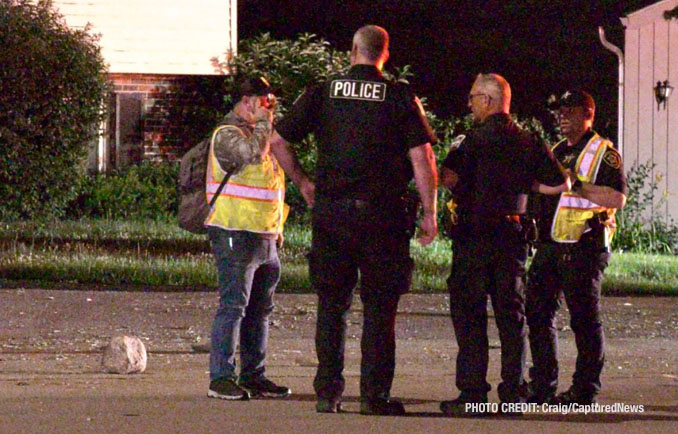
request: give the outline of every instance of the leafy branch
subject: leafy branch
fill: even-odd
[[[664,11],[663,16],[665,20],[669,21],[673,19],[678,20],[678,7],[676,7],[670,10]]]

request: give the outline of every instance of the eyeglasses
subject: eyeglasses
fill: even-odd
[[[471,103],[473,99],[474,98],[480,96],[484,96],[489,98],[487,99],[491,99],[491,97],[489,95],[481,93],[476,93],[478,94],[469,94],[468,97],[468,102]]]

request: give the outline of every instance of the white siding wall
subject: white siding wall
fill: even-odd
[[[667,76],[669,81],[674,87],[674,91],[668,102],[666,114],[667,118],[667,124],[666,131],[668,147],[667,154],[667,181],[668,191],[672,194],[669,207],[669,214],[678,221],[678,22],[673,21],[669,27],[668,38],[668,72]]]
[[[638,159],[639,148],[638,144],[640,140],[639,121],[638,117],[639,113],[638,107],[639,101],[638,80],[640,60],[638,53],[639,53],[640,35],[638,31],[631,32],[627,31],[625,37],[625,68],[624,75],[625,79],[624,106],[624,142],[623,157],[625,161],[625,166],[630,167],[630,162]]]
[[[191,74],[215,75],[210,59],[231,50],[235,52],[237,40],[236,0],[55,0],[54,5],[65,18],[70,27],[83,27],[89,22],[93,27],[93,33],[101,33],[102,54],[110,66],[111,73]]]
[[[625,41],[624,162],[627,170],[635,164],[643,164],[649,161],[656,163],[653,178],[660,177],[659,191],[668,193],[668,203],[659,211],[678,220],[678,132],[678,91],[678,23],[674,20],[667,22],[663,17],[663,12],[678,7],[678,0],[664,0],[633,13],[622,20],[626,28]],[[666,80],[677,89],[664,107],[658,108],[653,89],[657,82]]]

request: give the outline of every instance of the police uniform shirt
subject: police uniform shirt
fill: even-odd
[[[376,67],[369,65],[353,65],[346,75],[331,78],[321,85],[309,88],[299,97],[290,111],[275,127],[278,132],[286,141],[299,142],[310,133],[314,133],[318,146],[316,173],[316,191],[318,195],[329,198],[386,199],[400,196],[405,193],[408,182],[413,175],[408,153],[411,148],[435,141],[435,137],[427,122],[421,105],[405,84],[392,82],[385,79]]]
[[[493,217],[525,213],[525,195],[529,194],[534,180],[546,185],[555,186],[563,183],[564,179],[557,165],[544,147],[538,145],[532,138],[530,133],[522,130],[513,122],[508,114],[497,113],[487,117],[483,123],[472,130],[460,145],[458,150],[449,153],[442,165],[459,174],[460,184],[465,183],[471,187],[471,213],[477,217]]]
[[[472,174],[465,165],[458,163],[463,160],[468,142],[466,139],[470,133],[468,131],[463,134],[458,135],[451,144],[448,154],[442,164],[442,166],[455,171],[460,180],[452,189],[452,197],[456,205],[455,212],[459,218],[459,223],[466,221],[470,211],[472,195]],[[452,169],[455,166],[457,170]]]
[[[627,186],[626,179],[623,169],[622,160],[618,152],[612,148],[608,148],[605,152],[594,184],[597,185],[610,187],[626,195],[627,193]],[[589,130],[579,141],[578,143],[572,146],[568,146],[566,142],[559,145],[553,150],[554,155],[564,168],[574,172],[576,163],[579,156],[595,133]],[[550,235],[552,223],[560,196],[561,195],[554,195],[552,196],[545,196],[541,198],[544,204],[541,208],[543,213],[540,217],[540,239],[551,239]]]

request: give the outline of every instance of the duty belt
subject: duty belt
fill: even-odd
[[[560,243],[549,239],[541,242],[541,244],[546,245],[554,246],[556,249],[556,254],[559,258],[561,260],[565,262],[570,262],[577,256],[581,255],[581,251],[582,247],[580,242],[572,243]]]
[[[495,224],[507,222],[511,223],[521,223],[521,219],[525,216],[517,214],[509,214],[505,215],[501,215],[485,216],[480,218],[480,222],[486,222],[491,224]]]

